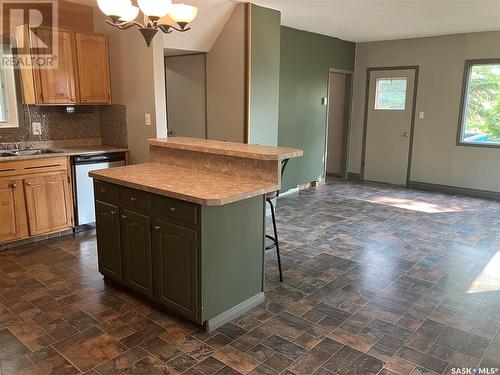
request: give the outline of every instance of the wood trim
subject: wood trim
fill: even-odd
[[[245,40],[246,46],[246,57],[245,80],[245,104],[244,137],[244,143],[250,143],[251,112],[251,98],[252,54],[252,4],[247,2],[246,7],[246,36]]]

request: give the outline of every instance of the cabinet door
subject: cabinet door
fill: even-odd
[[[122,280],[122,258],[120,246],[120,231],[119,208],[112,204],[96,201],[95,205],[96,217],[96,229],[98,252],[99,271],[105,276],[119,281]]]
[[[81,103],[99,103],[104,104],[111,103],[109,73],[108,50],[107,40],[106,36],[94,34],[76,33],[75,35],[78,66],[78,76],[80,96]]]
[[[58,31],[58,46],[57,69],[38,69],[37,72],[40,89],[40,100],[42,104],[71,104],[77,102],[75,85],[76,63],[73,44],[73,34],[69,32]],[[50,38],[50,30],[38,29],[36,32],[41,41]]]
[[[196,231],[161,220],[155,220],[153,227],[153,258],[155,282],[155,296],[157,300],[168,307],[181,313],[195,320],[198,320],[198,266],[197,233]]]
[[[30,235],[40,235],[72,228],[72,208],[68,177],[65,171],[60,173],[42,174],[24,178],[24,183]]]
[[[0,178],[0,243],[22,239],[28,236],[25,206],[22,181],[18,179]]]
[[[122,209],[121,214],[121,246],[123,257],[123,280],[127,285],[141,293],[149,296],[153,295],[151,248],[151,226],[149,217],[126,209]]]

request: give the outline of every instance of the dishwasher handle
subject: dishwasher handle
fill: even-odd
[[[108,162],[123,161],[126,159],[124,153],[103,153],[105,154],[89,155],[79,155],[73,157],[73,164],[75,165],[92,164]]]

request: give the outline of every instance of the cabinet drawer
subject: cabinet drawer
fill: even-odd
[[[142,209],[149,210],[149,193],[138,190],[121,187],[119,191],[119,202],[130,207],[138,208]]]
[[[197,218],[198,206],[195,204],[171,198],[156,195],[152,195],[152,207],[155,212],[164,216],[173,218],[184,221],[188,223],[196,225],[198,222]]]
[[[97,180],[94,180],[94,194],[95,196],[104,200],[118,201],[118,190],[119,190],[118,186],[112,184]]]

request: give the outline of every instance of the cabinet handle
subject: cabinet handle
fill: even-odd
[[[108,190],[104,188],[100,188],[100,192],[103,193],[104,193]]]
[[[155,225],[154,228],[154,230],[158,230],[157,231],[161,229],[161,227],[157,225]]]
[[[76,100],[73,96],[71,99],[72,102],[76,102]]]
[[[83,98],[82,101],[86,102],[88,100],[85,98]]]
[[[138,199],[135,197],[131,196],[130,199],[130,200],[134,202]]]
[[[113,210],[114,211],[110,211],[111,215],[116,215],[117,212]]]
[[[121,215],[122,220],[126,220],[127,218],[127,216],[125,215]]]
[[[16,189],[17,185],[16,183],[12,183],[7,186],[11,189]]]
[[[27,187],[28,186],[32,186],[32,183],[30,182],[26,182]]]
[[[177,211],[176,210],[176,208],[174,207],[170,207],[170,211],[173,212]]]

